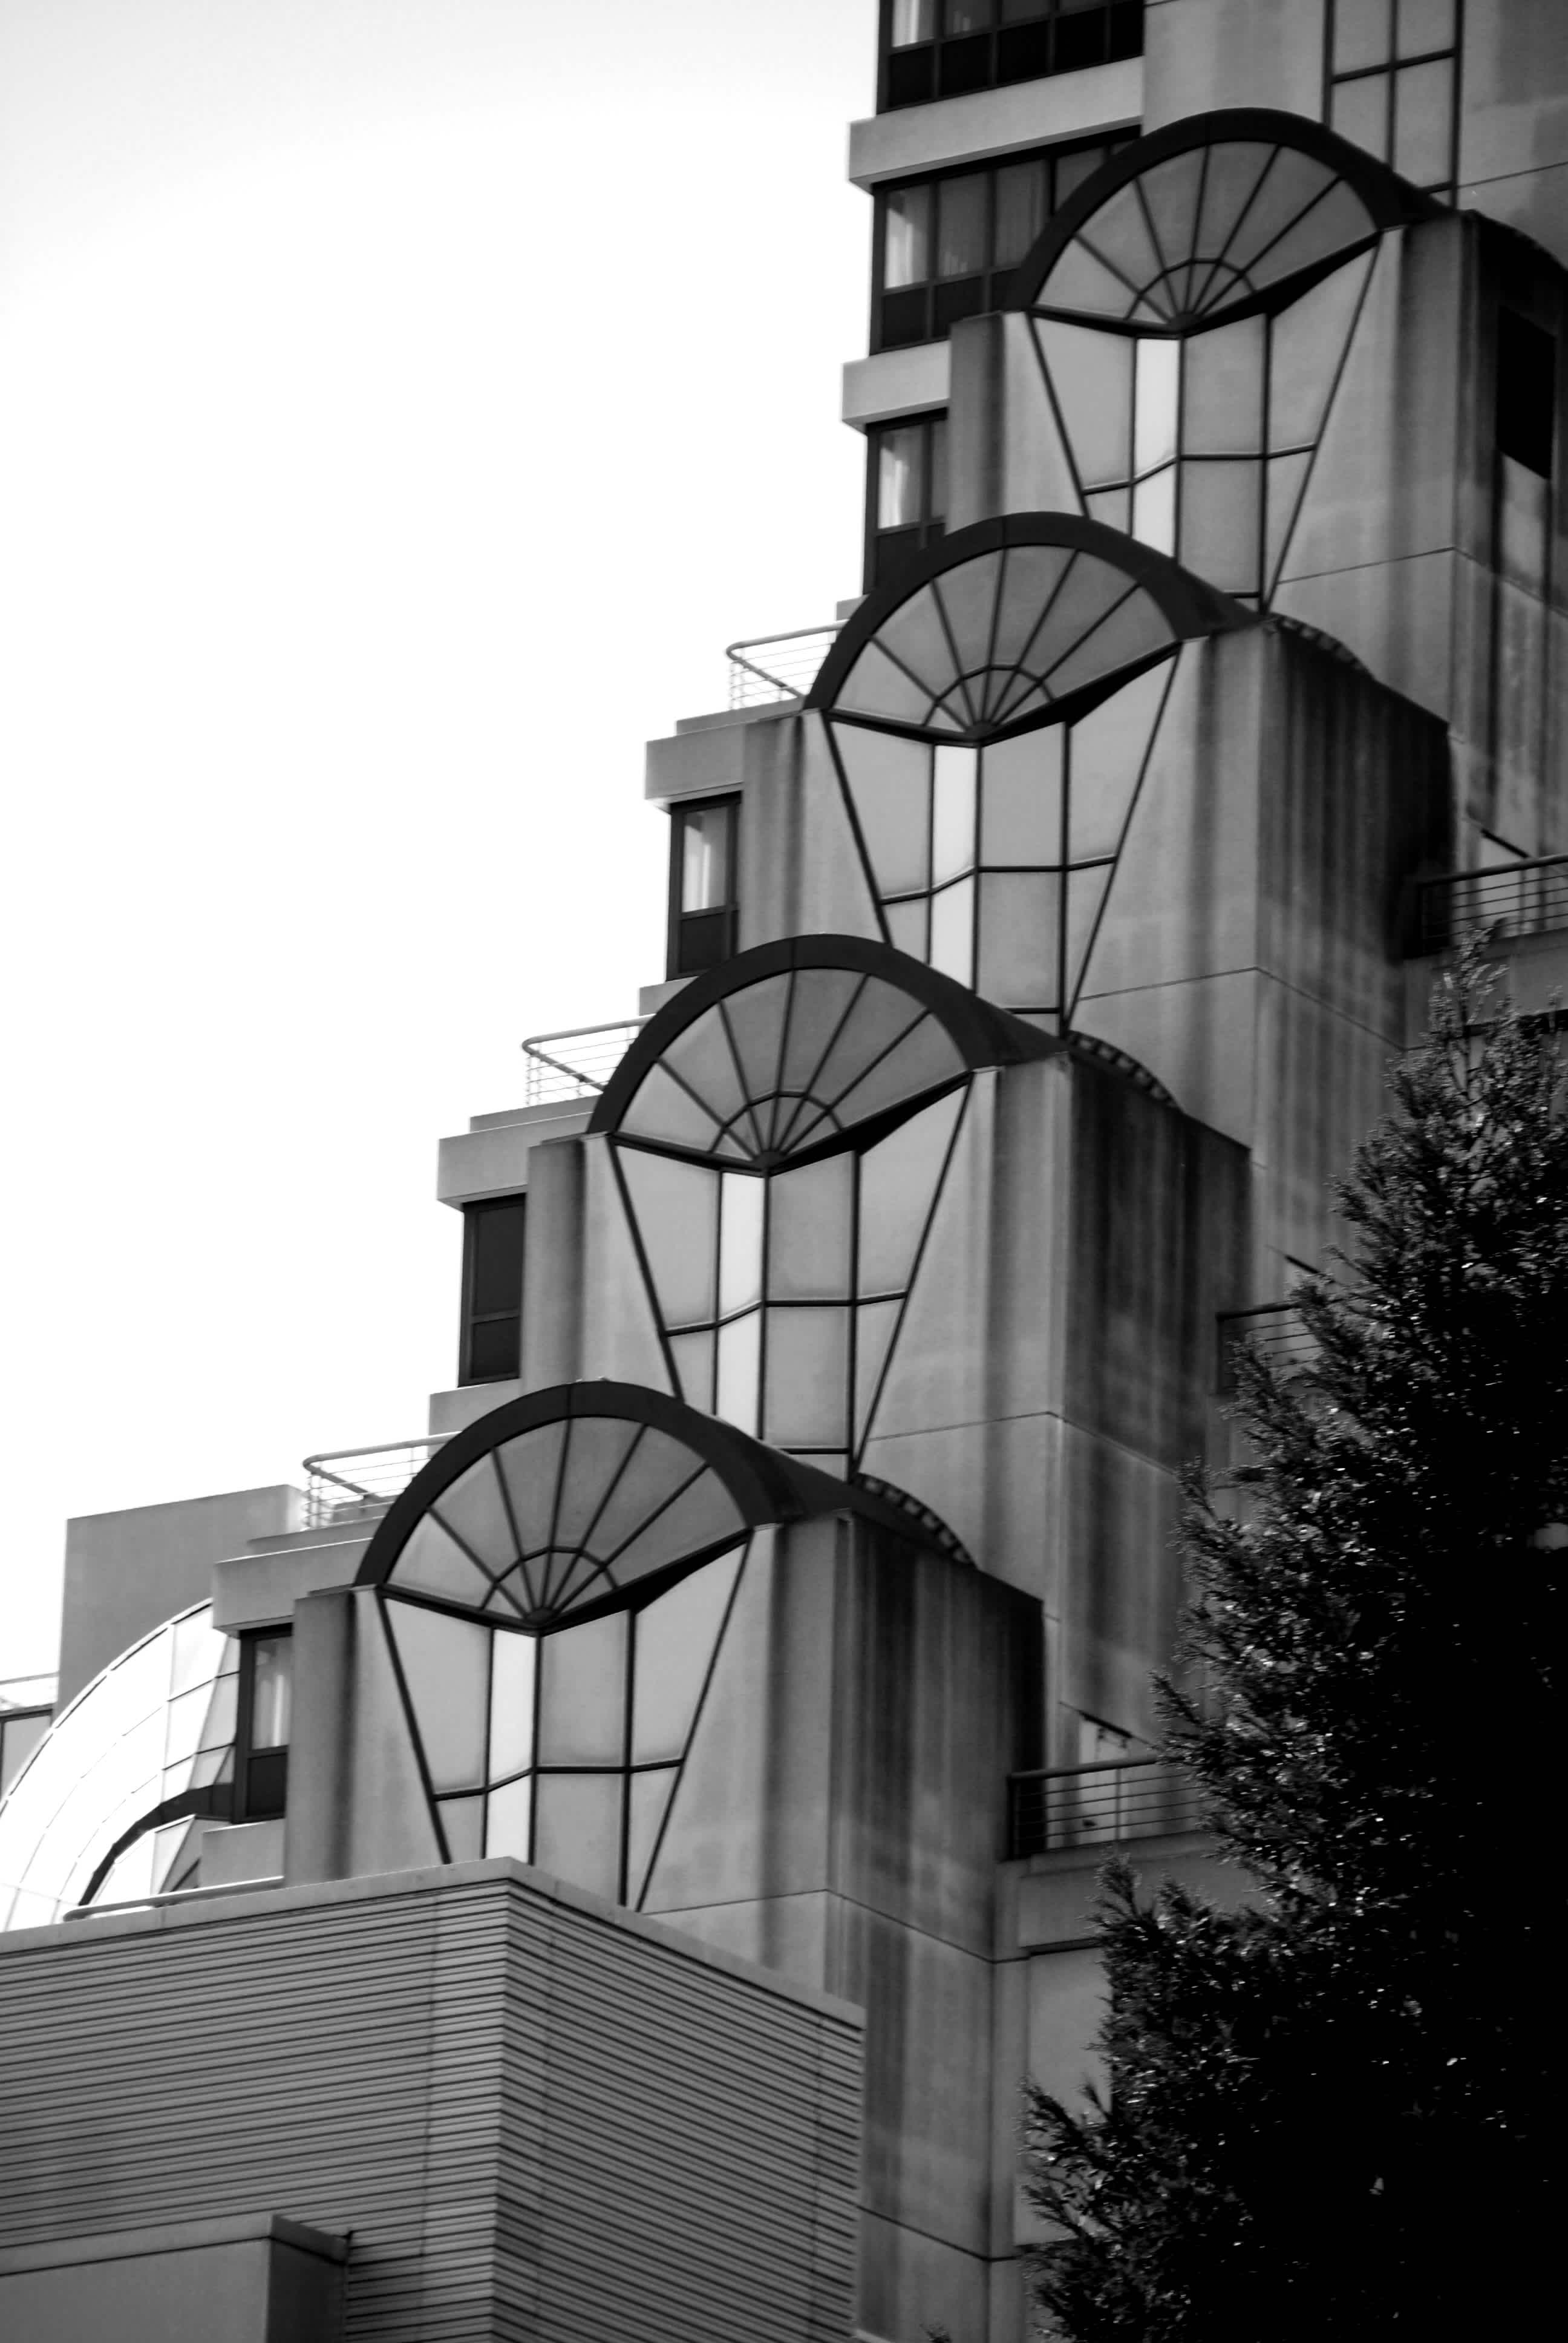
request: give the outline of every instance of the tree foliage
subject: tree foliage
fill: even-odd
[[[1248,1902],[1224,1912],[1170,1884],[1145,1904],[1124,1866],[1107,1872],[1100,1916],[1110,2006],[1099,2044],[1110,2087],[1081,2113],[1031,2095],[1028,2190],[1056,2237],[1034,2259],[1037,2299],[1055,2332],[1090,2343],[1255,2343],[1261,2338],[1465,2337],[1526,2301],[1543,2273],[1557,1980],[1553,1634],[1568,1525],[1568,1097],[1563,1034],[1499,1012],[1491,975],[1468,948],[1434,999],[1431,1039],[1392,1071],[1394,1112],[1367,1140],[1338,1195],[1354,1253],[1296,1295],[1318,1356],[1304,1374],[1243,1361],[1239,1412],[1254,1459],[1241,1491],[1191,1478],[1182,1526],[1191,1598],[1185,1639],[1195,1698],[1164,1685],[1168,1753],[1197,1776],[1219,1842],[1251,1877]]]

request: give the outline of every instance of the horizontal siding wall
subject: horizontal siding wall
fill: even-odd
[[[765,1979],[510,1865],[267,1894],[0,1939],[0,2064],[5,2103],[0,2247],[120,2228],[266,2210],[351,2237],[345,2333],[360,2338],[522,2342],[843,2343],[852,2326],[860,2081],[860,2032],[853,2012]]]

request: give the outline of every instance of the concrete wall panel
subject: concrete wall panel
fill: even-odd
[[[1185,116],[1223,107],[1271,107],[1322,117],[1324,0],[1149,0],[1145,12],[1145,97],[1143,129],[1149,131]]]
[[[578,1288],[581,1332],[576,1378],[611,1378],[668,1392],[674,1387],[607,1140],[601,1136],[579,1141],[583,1156],[583,1274]]]
[[[1060,1698],[1070,1709],[1149,1742],[1158,1728],[1151,1671],[1169,1664],[1182,1597],[1182,1571],[1172,1545],[1180,1510],[1176,1473],[1070,1423],[1063,1433],[1067,1503],[1062,1534],[1065,1566]],[[1051,1762],[1076,1763],[1064,1736]]]
[[[750,729],[747,744],[747,789],[741,815],[739,940],[742,949],[802,932],[842,933],[879,939],[881,931],[869,883],[866,878],[819,715],[790,715]]]
[[[1465,189],[1484,210],[1509,220],[1568,263],[1568,203],[1562,172],[1568,157],[1568,16],[1558,0],[1465,0],[1463,70],[1459,172]]]

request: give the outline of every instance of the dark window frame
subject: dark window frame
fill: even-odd
[[[734,956],[738,947],[739,901],[739,854],[740,840],[740,792],[731,791],[678,800],[670,808],[671,827],[667,920],[667,980],[699,974]],[[685,831],[691,814],[727,809],[730,824],[727,860],[727,900],[722,904],[688,913],[681,903]]]
[[[886,419],[868,427],[863,561],[864,591],[869,592],[895,578],[907,563],[938,545],[946,534],[946,497],[940,512],[933,510],[933,491],[938,467],[936,457],[936,427],[947,425],[948,412],[944,407]],[[920,518],[915,524],[884,529],[878,526],[880,447],[886,432],[922,426]]]
[[[467,1386],[515,1379],[520,1372],[522,1285],[520,1264],[516,1308],[478,1312],[474,1307],[477,1266],[478,1232],[484,1218],[506,1210],[518,1212],[521,1228],[526,1232],[526,1192],[479,1200],[463,1206],[464,1242],[461,1283],[458,1385]],[[475,1371],[475,1329],[503,1327],[509,1322],[516,1325],[517,1340],[511,1363],[502,1367]]]
[[[1022,164],[1046,162],[1053,177],[1042,221],[1042,229],[1059,208],[1053,186],[1057,163],[1093,152],[1106,162],[1138,138],[1135,127],[1083,139],[1045,145],[879,184],[873,190],[872,277],[869,347],[872,355],[945,338],[958,319],[1004,306],[1019,260],[1000,265],[995,257],[997,229],[997,178],[1001,172]],[[940,186],[948,183],[982,175],[986,181],[985,268],[974,275],[942,279],[932,273],[911,286],[890,288],[886,285],[886,225],[890,196],[923,187],[933,195],[931,240],[934,264]],[[921,331],[888,334],[889,302],[902,301],[910,311],[920,303]]]
[[[1399,0],[1390,0],[1390,51],[1378,62],[1342,68],[1335,67],[1337,0],[1325,0],[1322,116],[1323,125],[1332,128],[1334,92],[1353,83],[1383,81],[1383,155],[1380,157],[1392,171],[1398,167],[1394,160],[1399,82],[1402,75],[1420,66],[1447,61],[1452,66],[1448,131],[1448,167],[1444,180],[1420,184],[1423,192],[1446,204],[1453,203],[1459,181],[1459,146],[1462,98],[1461,80],[1464,48],[1464,0],[1454,0],[1453,38],[1452,44],[1400,54]]]
[[[262,1643],[294,1642],[291,1626],[274,1625],[243,1632],[238,1635],[239,1657],[234,1752],[233,1820],[238,1822],[280,1819],[286,1813],[289,1743],[257,1745],[253,1737],[256,1653]]]
[[[1099,66],[1144,54],[1145,0],[1039,0],[1034,15],[1003,25],[1000,0],[992,7],[992,24],[977,31],[949,33],[943,27],[944,0],[933,0],[933,37],[925,42],[892,48],[893,0],[879,0],[877,106],[878,113]],[[1099,35],[1089,55],[1091,29]]]

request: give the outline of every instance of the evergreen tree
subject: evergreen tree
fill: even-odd
[[[1221,1912],[1171,1884],[1142,1903],[1124,1865],[1107,1871],[1099,1918],[1110,2006],[1099,2042],[1110,2087],[1081,2114],[1031,2093],[1027,2190],[1057,2237],[1034,2258],[1034,2287],[1050,2330],[1090,2343],[1260,2343],[1262,2338],[1464,2337],[1525,2308],[1545,2278],[1557,1986],[1556,1809],[1545,1802],[1553,1741],[1552,1618],[1568,1534],[1568,1088],[1562,1033],[1497,1012],[1493,978],[1470,947],[1435,995],[1430,1040],[1392,1071],[1395,1111],[1366,1141],[1339,1194],[1355,1254],[1295,1296],[1318,1355],[1294,1375],[1244,1359],[1238,1411],[1256,1462],[1227,1489],[1193,1476],[1182,1528],[1191,1593],[1185,1647],[1201,1704],[1164,1685],[1168,1754],[1197,1777],[1219,1843],[1251,1878],[1247,1903]]]

